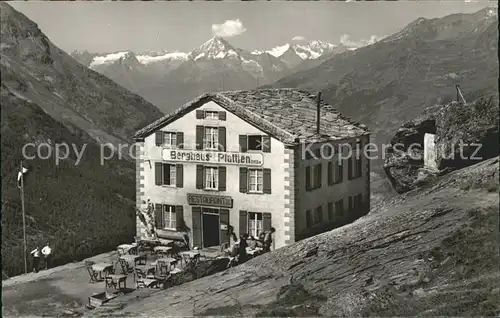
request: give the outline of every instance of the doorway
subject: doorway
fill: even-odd
[[[203,243],[203,247],[211,247],[220,245],[220,239],[219,209],[202,208],[202,221]]]

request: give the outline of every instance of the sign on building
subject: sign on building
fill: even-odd
[[[231,208],[233,207],[233,201],[231,197],[227,196],[208,195],[204,194],[200,194],[188,193],[187,196],[187,200],[189,205],[200,205],[220,207]]]
[[[187,162],[198,163],[215,164],[234,165],[257,166],[262,166],[263,162],[263,155],[259,153],[247,153],[225,152],[204,151],[190,150],[182,150],[162,149],[162,158],[164,161],[177,162]]]

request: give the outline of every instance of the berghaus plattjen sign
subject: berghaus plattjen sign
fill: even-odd
[[[250,166],[262,166],[263,162],[263,155],[259,153],[224,152],[211,151],[168,149],[162,149],[162,158],[164,161],[177,162],[216,164]]]

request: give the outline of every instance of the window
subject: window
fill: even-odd
[[[169,205],[164,205],[163,208],[163,224],[165,229],[176,229],[176,219],[175,206]]]
[[[312,190],[316,189],[321,188],[322,166],[321,164],[317,164],[313,166],[312,167],[312,173],[311,170],[311,166],[307,167],[306,168],[306,189],[308,190]]]
[[[205,111],[205,118],[208,119],[215,119],[215,120],[219,119],[219,112],[217,111]]]
[[[349,159],[349,168],[350,178],[348,179],[353,179],[358,178],[362,176],[362,153],[361,144],[358,142],[355,146],[360,148],[358,149],[353,149],[353,154]]]
[[[259,234],[263,231],[263,217],[262,213],[257,213],[249,212],[248,217],[248,234],[257,238]]]
[[[163,184],[166,185],[171,185],[175,186],[176,184],[176,166],[171,164],[163,164]]]
[[[262,136],[258,135],[249,135],[248,138],[248,150],[258,150],[258,151],[262,150]]]
[[[218,128],[216,127],[204,127],[205,129],[205,147],[203,147],[207,150],[218,150],[218,142],[219,138],[218,133]]]
[[[320,206],[315,209],[314,218],[315,224],[322,223],[323,221],[323,213],[322,206]]]
[[[333,220],[334,216],[334,207],[333,202],[329,202],[328,205],[328,220],[331,221]]]
[[[177,137],[176,139],[177,134],[172,132],[164,132],[163,135],[163,145],[168,148],[175,148],[177,144]]]
[[[306,226],[307,228],[311,227],[313,222],[312,221],[312,214],[310,210],[307,210],[306,213]]]
[[[257,169],[249,169],[249,192],[258,193],[262,193],[263,191],[263,170]]]
[[[344,208],[343,199],[342,199],[335,202],[335,210],[336,216],[341,217],[343,216],[344,212]]]
[[[219,181],[218,168],[214,167],[205,167],[205,177],[206,175],[205,181],[206,179],[205,185],[205,189],[214,190],[218,190]]]
[[[336,184],[341,183],[343,180],[343,167],[340,157],[335,163],[333,175],[333,183]]]

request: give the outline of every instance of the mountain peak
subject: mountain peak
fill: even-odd
[[[217,59],[229,57],[233,56],[237,56],[236,49],[231,45],[223,38],[219,36],[214,36],[199,47],[190,53],[190,57],[196,60],[203,58],[204,59]]]

